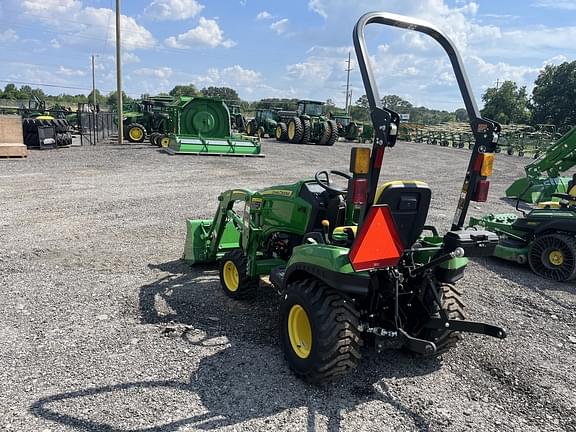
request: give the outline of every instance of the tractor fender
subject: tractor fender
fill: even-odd
[[[573,235],[576,234],[576,221],[566,220],[554,220],[556,221],[545,222],[540,224],[534,231],[534,235],[540,235],[544,234],[548,232],[566,232]]]
[[[370,281],[369,277],[362,277],[355,273],[342,273],[312,264],[298,263],[289,267],[283,280],[282,290],[285,291],[289,284],[299,280],[307,279],[312,277],[321,281],[333,289],[347,294],[359,297],[366,297],[369,292],[369,285]]]

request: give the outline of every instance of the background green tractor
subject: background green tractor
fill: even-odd
[[[270,137],[274,137],[275,133],[280,117],[277,109],[257,109],[254,118],[249,121],[246,125],[246,134],[252,136],[256,136],[263,138],[267,135]]]
[[[261,276],[269,275],[270,287],[280,294],[280,342],[290,368],[301,378],[312,383],[328,382],[348,372],[360,362],[362,344],[373,344],[377,350],[400,346],[425,356],[439,355],[454,347],[463,331],[504,338],[506,332],[497,326],[465,320],[461,291],[452,285],[462,277],[468,262],[466,256],[483,256],[491,254],[497,242],[497,236],[488,232],[462,229],[470,201],[485,201],[488,181],[483,173],[491,165],[500,125],[480,117],[455,46],[438,30],[420,21],[385,13],[368,13],[361,18],[354,30],[354,43],[376,133],[372,148],[360,147],[351,149],[350,174],[335,170],[321,170],[312,178],[255,191],[238,188],[223,192],[218,198],[219,206],[213,220],[188,220],[184,259],[193,264],[219,261],[220,282],[225,294],[234,299],[244,299],[255,295]],[[383,107],[373,82],[364,39],[364,28],[370,22],[406,28],[429,34],[445,48],[451,58],[476,140],[457,207],[452,230],[443,235],[426,223],[431,197],[430,187],[420,181],[392,181],[379,186],[378,182],[385,149],[395,145],[400,120],[398,114]],[[338,186],[337,177],[347,184]]]
[[[330,118],[336,122],[338,132],[338,136],[343,138],[349,141],[355,141],[359,139],[362,132],[362,127],[359,123],[352,121],[351,116],[345,112],[337,112],[333,113],[330,113]]]
[[[338,137],[338,131],[336,121],[327,118],[324,114],[324,103],[322,102],[307,100],[302,100],[298,102],[297,112],[284,126],[284,122],[278,124],[279,128],[276,136],[285,136],[290,143],[303,144],[313,143],[314,144],[332,146],[336,141]],[[285,130],[285,134],[281,134]]]
[[[246,120],[242,113],[241,114],[241,109],[240,105],[233,105],[227,104],[230,112],[231,122],[231,128],[237,132],[244,132],[246,128]]]

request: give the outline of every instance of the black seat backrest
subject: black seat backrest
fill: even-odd
[[[426,222],[431,199],[431,191],[426,183],[417,181],[392,181],[384,184],[377,190],[375,202],[378,204],[387,204],[390,209],[400,237],[405,248],[409,249],[415,242],[421,234]]]

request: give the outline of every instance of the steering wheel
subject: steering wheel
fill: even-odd
[[[330,176],[335,175],[343,178],[347,180],[351,180],[351,176],[346,173],[336,170],[321,170],[315,173],[315,179],[316,183],[324,189],[332,193],[345,195],[348,191],[347,188],[339,188],[330,185]],[[319,177],[324,174],[325,180],[323,180]]]

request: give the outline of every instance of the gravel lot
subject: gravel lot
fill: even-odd
[[[332,148],[286,145],[264,142],[265,159],[169,156],[145,145],[100,145],[31,153],[29,160],[0,160],[0,314],[0,431],[98,430],[103,431],[248,430],[365,431],[576,431],[576,289],[574,284],[559,284],[538,279],[526,268],[490,259],[472,261],[460,286],[464,290],[470,318],[506,326],[510,336],[503,341],[468,334],[456,349],[445,355],[443,362],[421,360],[400,351],[378,355],[368,349],[359,370],[339,382],[322,389],[305,385],[289,373],[277,341],[277,296],[263,288],[254,302],[237,303],[221,294],[215,267],[190,268],[179,262],[184,242],[186,217],[213,217],[218,192],[236,186],[256,188],[312,176],[320,168],[347,169],[350,144],[340,142]],[[385,156],[384,179],[411,178],[427,180],[434,192],[429,220],[445,230],[450,223],[470,151],[401,142]],[[511,204],[499,198],[528,160],[499,154],[496,161],[490,203],[471,209],[476,215],[489,211],[513,211]]]

